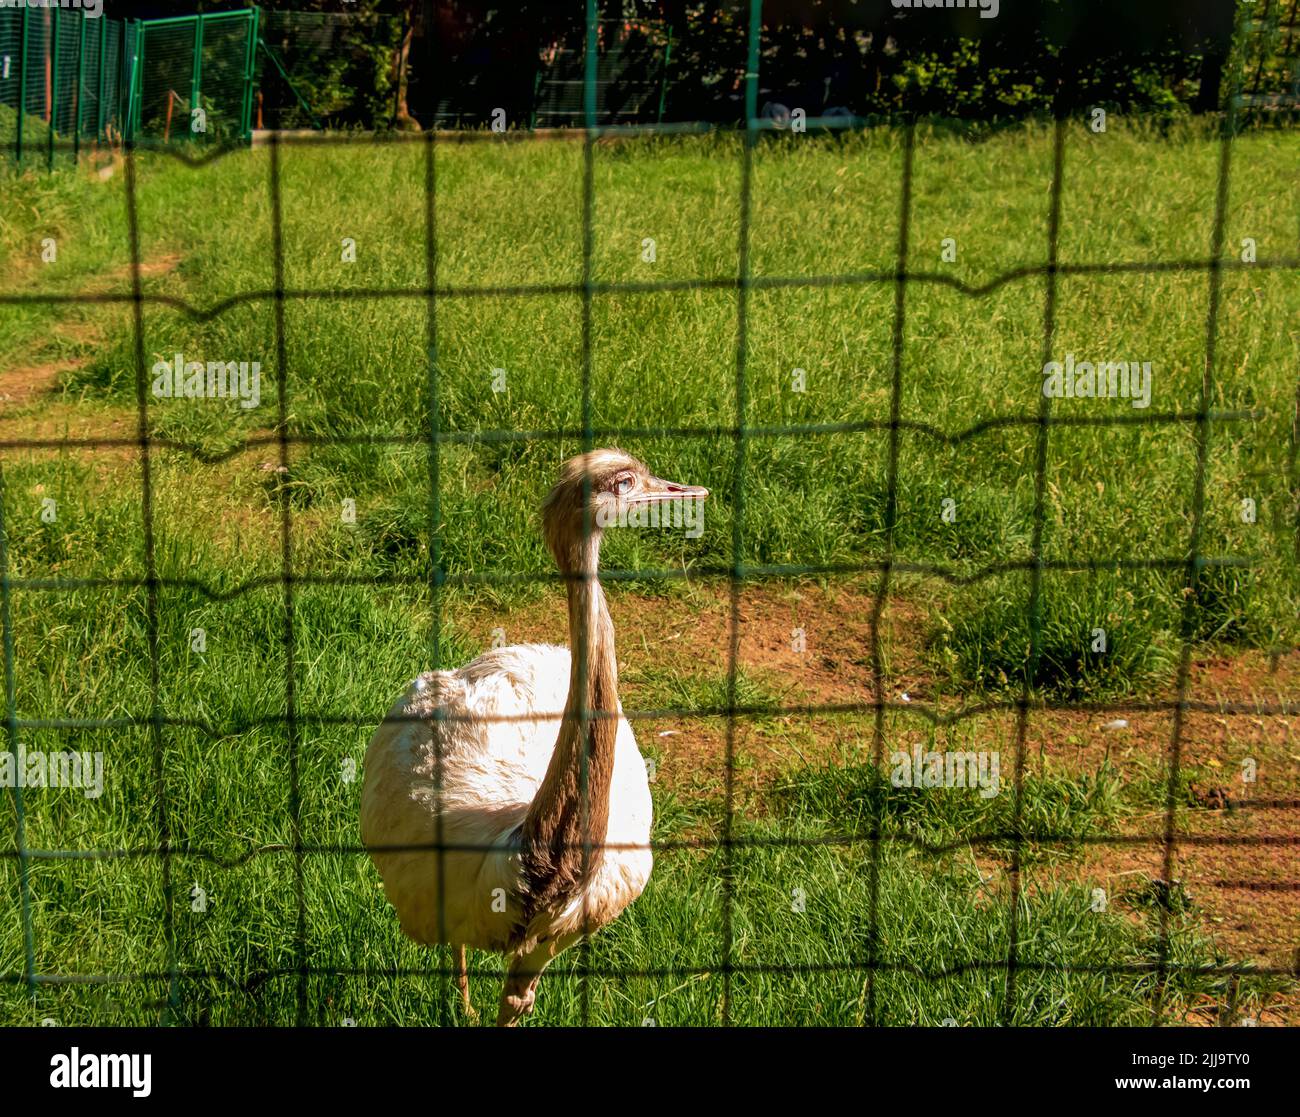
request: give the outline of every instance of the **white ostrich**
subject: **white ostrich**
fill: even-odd
[[[570,651],[551,645],[514,646],[485,653],[460,670],[423,673],[396,702],[367,748],[360,831],[405,933],[419,943],[453,945],[460,996],[471,1017],[465,947],[506,953],[508,969],[496,1023],[513,1026],[532,1009],[540,973],[557,954],[618,916],[641,893],[653,865],[649,842],[652,808],[645,765],[619,703],[613,626],[597,576],[602,527],[637,505],[705,498],[708,490],[662,481],[624,452],[605,448],[568,460],[542,508],[545,539],[567,581]]]

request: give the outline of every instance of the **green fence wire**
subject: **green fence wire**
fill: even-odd
[[[720,846],[723,851],[722,887],[724,926],[721,956],[706,967],[601,968],[590,964],[585,952],[576,971],[584,980],[584,1023],[589,1009],[585,978],[597,975],[620,977],[651,973],[717,975],[723,983],[721,1022],[730,1022],[733,975],[757,972],[792,972],[807,968],[784,958],[749,966],[737,961],[730,921],[735,904],[733,851],[757,840],[736,836],[736,802],[733,783],[737,721],[748,715],[792,711],[750,710],[741,705],[737,690],[741,586],[750,579],[787,574],[872,572],[879,575],[870,629],[870,651],[874,684],[870,699],[838,711],[875,712],[873,751],[877,765],[883,760],[885,712],[906,713],[935,720],[944,715],[922,703],[887,702],[883,687],[885,675],[879,624],[895,573],[935,571],[898,561],[895,557],[901,430],[918,425],[902,422],[900,404],[907,370],[904,361],[909,286],[935,278],[915,269],[909,246],[915,126],[909,119],[900,123],[904,144],[904,159],[899,191],[899,223],[895,267],[888,271],[824,277],[825,285],[888,284],[893,288],[892,385],[888,417],[861,426],[889,432],[886,535],[879,557],[847,568],[758,568],[744,562],[747,443],[774,430],[753,425],[748,409],[748,323],[752,290],[816,282],[808,277],[793,279],[752,275],[750,249],[754,151],[773,121],[759,118],[757,100],[761,31],[761,0],[749,0],[748,47],[744,94],[745,114],[744,141],[740,158],[740,186],[736,203],[739,220],[735,273],[724,280],[673,281],[661,290],[724,289],[734,292],[736,317],[734,376],[736,410],[718,430],[697,432],[703,437],[729,437],[735,449],[730,494],[733,510],[730,565],[716,572],[729,579],[731,590],[727,701],[715,714],[726,719],[726,818],[718,839],[702,839],[692,847]],[[25,844],[23,803],[16,787],[16,857],[20,864],[26,962],[25,972],[0,974],[0,980],[26,984],[34,994],[42,983],[168,980],[168,1016],[173,1019],[178,1009],[177,978],[205,974],[181,967],[176,957],[168,868],[174,854],[165,811],[165,787],[159,786],[160,839],[157,847],[133,851],[110,850],[66,851],[34,849]],[[165,969],[145,974],[42,974],[36,968],[29,891],[32,860],[68,855],[113,857],[129,855],[160,859],[163,868],[164,892],[170,898],[163,913],[168,949]],[[620,285],[592,281],[594,236],[596,143],[604,136],[664,130],[653,125],[631,128],[600,124],[596,2],[587,0],[586,50],[583,65],[582,140],[584,153],[582,183],[584,243],[582,279],[580,285],[509,291],[504,294],[578,295],[581,299],[582,402],[580,431],[447,431],[438,429],[438,311],[442,299],[503,295],[497,288],[449,289],[438,283],[435,199],[438,133],[430,130],[420,140],[424,154],[426,278],[424,287],[409,289],[348,290],[347,298],[417,297],[427,300],[429,429],[416,437],[429,448],[431,500],[435,511],[431,536],[434,668],[440,667],[441,587],[453,581],[438,565],[440,550],[437,513],[440,447],[448,443],[580,436],[585,450],[596,444],[596,438],[636,432],[602,430],[594,425],[591,392],[592,356],[592,307],[595,296],[619,289]],[[1218,138],[1219,156],[1211,241],[1207,258],[1177,263],[1176,270],[1203,275],[1207,307],[1200,398],[1196,412],[1180,417],[1149,415],[1139,419],[1121,418],[1102,420],[1104,424],[1190,421],[1195,430],[1194,505],[1185,554],[1161,560],[1105,559],[1106,565],[1150,568],[1154,564],[1182,572],[1187,591],[1177,683],[1177,700],[1171,703],[1140,703],[1132,708],[1165,710],[1172,714],[1168,787],[1162,844],[1166,880],[1170,879],[1179,844],[1193,840],[1176,829],[1176,806],[1187,711],[1204,709],[1225,712],[1221,706],[1193,702],[1189,682],[1194,636],[1193,613],[1197,587],[1206,566],[1227,560],[1206,555],[1201,551],[1205,482],[1213,424],[1247,419],[1251,413],[1227,413],[1214,411],[1219,309],[1225,272],[1231,265],[1223,257],[1234,136],[1241,106],[1261,103],[1242,98],[1263,96],[1240,57],[1234,66],[1230,97]],[[1017,975],[1045,965],[1020,956],[1028,929],[1022,926],[1022,855],[1029,836],[1020,808],[1030,712],[1040,708],[1030,689],[1033,665],[1025,673],[1024,689],[1017,701],[996,704],[1016,717],[1015,812],[1010,832],[998,836],[1012,843],[1009,908],[1010,948],[1005,956],[979,959],[978,966],[1006,972],[1006,1022],[1010,1023],[1016,1004]],[[1065,163],[1065,116],[1058,114],[1055,122],[1054,157],[1045,201],[1044,260],[1019,274],[1041,278],[1043,305],[1043,358],[1051,358],[1056,338],[1057,288],[1061,278],[1068,275],[1102,276],[1144,270],[1139,263],[1061,264],[1059,254]],[[84,295],[84,301],[129,301],[133,306],[140,417],[139,440],[78,442],[77,446],[118,444],[138,447],[142,453],[143,514],[146,537],[152,538],[150,446],[174,445],[151,434],[144,386],[148,371],[144,343],[143,309],[146,303],[179,304],[167,295],[145,294],[140,280],[139,215],[133,144],[128,144],[126,184],[128,219],[134,287],[130,295]],[[1037,414],[1019,417],[1016,422],[1036,431],[1034,537],[1029,562],[1002,562],[989,569],[1024,569],[1031,575],[1026,605],[1033,661],[1041,654],[1041,595],[1049,577],[1071,563],[1048,559],[1043,552],[1043,528],[1047,514],[1046,483],[1052,429],[1068,425],[1069,419],[1052,413],[1050,398],[1038,394]],[[340,298],[343,292],[285,290],[281,181],[283,152],[297,145],[375,143],[374,139],[343,136],[282,137],[274,133],[270,139],[268,191],[271,211],[275,289],[245,292],[226,300],[212,315],[243,301],[270,301],[275,311],[276,368],[285,370],[286,301],[311,297]],[[292,845],[285,848],[294,855],[299,915],[293,967],[250,974],[218,976],[247,987],[275,976],[297,977],[297,1023],[308,1023],[308,978],[344,972],[310,965],[301,884],[305,857],[316,853],[365,853],[361,846],[313,846],[303,842],[296,787],[291,807]],[[880,1012],[875,977],[895,965],[883,960],[876,901],[884,841],[911,839],[885,833],[878,816],[866,837],[845,835],[843,842],[862,846],[862,870],[870,882],[872,903],[863,952],[850,962],[832,963],[834,969],[851,969],[864,975],[865,1020],[877,1022]],[[153,714],[133,717],[131,723],[151,727],[162,772],[163,728],[189,722],[165,715],[158,685],[157,594],[168,584],[157,577],[151,552],[147,553],[145,581],[123,580],[114,584],[142,586],[149,595],[149,643],[154,683]],[[1172,954],[1168,908],[1162,908],[1161,931],[1150,961],[1139,964],[1075,966],[1064,958],[1059,967],[1098,972],[1141,972],[1152,977],[1155,1023],[1163,1022],[1163,994],[1170,975],[1186,965]],[[8,576],[3,510],[0,506],[0,607],[4,622],[7,719],[11,752],[18,730],[32,725],[18,720],[13,681],[14,652],[8,599],[12,589],[38,588]],[[294,596],[301,586],[329,582],[293,569],[288,549],[279,578],[284,594],[287,695],[294,695]],[[296,772],[303,727],[320,716],[297,708],[290,696],[286,715],[273,720],[284,725],[291,772]],[[277,431],[269,441],[278,444],[282,465],[288,461],[289,445],[303,440],[290,433],[286,375],[280,375]],[[162,61],[181,58],[183,46],[180,34],[159,34],[152,43],[160,74],[167,73]],[[1294,713],[1294,705],[1274,706],[1254,703],[1227,712],[1255,715]],[[453,978],[450,966],[401,970],[404,976],[423,974]],[[822,428],[792,427],[785,431],[806,437],[845,429],[843,424]],[[283,502],[282,538],[291,539],[293,506]],[[145,83],[143,97],[157,97],[164,80],[160,77]],[[1238,974],[1239,966],[1197,967],[1202,973]],[[158,106],[136,106],[140,118],[154,124]],[[677,711],[627,711],[627,717],[660,716]],[[39,589],[61,588],[75,583],[46,579]],[[1295,260],[1251,265],[1294,268]],[[494,143],[491,133],[476,132],[468,138]],[[663,577],[663,571],[635,572],[645,579]],[[33,301],[28,296],[5,296],[0,302]],[[960,287],[964,295],[976,297],[986,290]],[[1090,709],[1086,704],[1065,703],[1054,708]],[[1260,967],[1252,972],[1282,974],[1290,971]],[[1071,838],[1036,835],[1041,840],[1069,842]],[[1199,837],[1200,844],[1236,839]],[[369,728],[374,721],[363,716],[354,723]],[[942,438],[944,433],[924,426],[925,433]],[[1123,837],[1101,838],[1102,842],[1124,843]],[[369,976],[381,976],[384,971],[356,970]],[[437,843],[423,848],[442,852],[446,847]],[[147,30],[143,58],[150,58]],[[183,72],[181,61],[173,61],[177,75]],[[200,312],[180,303],[193,316]],[[855,127],[852,122],[826,126]],[[656,843],[656,848],[672,848],[671,844]],[[518,575],[495,575],[516,580]],[[1288,11],[1294,18],[1295,2]]]
[[[1300,116],[1300,0],[1262,0],[1250,15],[1242,19],[1240,29],[1239,56],[1247,60],[1242,91],[1235,96],[1234,108],[1243,117],[1280,123],[1294,123]]]
[[[596,20],[595,52],[589,52],[583,42],[556,46],[540,62],[535,81],[534,127],[583,125],[587,119],[586,92],[590,87],[595,97],[595,123],[605,125],[662,120],[672,42],[671,27],[661,20]],[[588,72],[587,59],[595,58],[594,74]]]
[[[251,135],[255,48],[259,15],[257,9],[154,20],[120,20],[88,16],[80,9],[0,8],[0,145],[18,164],[41,155],[51,167],[57,151],[78,155],[83,145],[134,140],[155,144],[186,141],[225,144],[247,141]]]
[[[270,10],[262,13],[258,90],[265,92],[264,118],[267,129],[320,128],[320,118],[365,112],[366,81],[373,81],[373,72],[357,69],[357,43],[376,35],[374,16],[363,13]],[[597,42],[597,119],[599,124],[656,123],[663,119],[673,45],[672,26],[661,19],[599,19]],[[493,127],[492,107],[498,103],[484,88],[484,70],[472,61],[491,49],[490,42],[470,34],[457,55],[424,60],[409,77],[414,87],[424,87],[433,126],[447,128]],[[584,126],[585,32],[578,30],[563,41],[539,44],[526,80],[531,86],[530,127]],[[375,99],[390,106],[379,113],[381,121],[391,119],[392,88]]]
[[[254,10],[145,21],[139,27],[137,95],[135,99],[131,138],[168,142],[179,138],[224,143],[246,140],[251,133],[251,109],[252,53],[256,44],[258,12]]]
[[[88,16],[80,9],[24,8],[0,9],[0,144],[10,151],[15,162],[42,156],[51,164],[56,151],[70,146],[75,155],[83,143],[92,144],[121,133],[121,51],[125,41],[121,21]]]

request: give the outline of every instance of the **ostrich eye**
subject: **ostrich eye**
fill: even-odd
[[[613,486],[613,490],[617,495],[622,495],[630,491],[634,483],[631,475],[622,475],[615,479]]]

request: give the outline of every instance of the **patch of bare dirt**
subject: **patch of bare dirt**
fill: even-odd
[[[182,256],[178,253],[170,252],[161,254],[140,262],[139,271],[141,278],[153,278],[173,272],[181,264]],[[132,278],[132,267],[128,264],[115,269],[109,274],[111,278],[119,280]]]
[[[1177,736],[1179,769],[1194,778],[1175,804],[1171,864],[1175,885],[1226,958],[1275,970],[1300,966],[1300,745],[1294,718],[1269,711],[1300,696],[1300,651],[1274,655],[1252,651],[1195,660],[1189,677],[1188,700],[1215,708],[1185,712]],[[637,738],[658,757],[656,778],[678,795],[718,798],[724,791],[730,749],[732,806],[741,815],[764,809],[773,781],[803,765],[867,760],[874,754],[875,712],[833,713],[823,708],[875,701],[871,632],[875,584],[866,578],[826,588],[816,585],[745,585],[738,598],[736,666],[761,692],[759,703],[801,708],[765,719],[739,717],[729,735],[727,717],[678,714],[636,719]],[[1021,756],[1027,772],[1058,768],[1089,774],[1108,761],[1126,782],[1144,781],[1151,805],[1123,819],[1119,844],[1090,844],[1073,860],[1052,863],[1051,880],[1071,879],[1105,890],[1116,910],[1138,919],[1137,899],[1161,887],[1166,875],[1167,784],[1176,724],[1172,709],[1092,711],[1032,710],[1022,724],[1015,709],[978,714],[935,731],[939,740],[979,740],[979,747],[1000,752],[1008,769]],[[618,635],[621,698],[631,713],[663,705],[664,679],[725,679],[731,656],[732,620],[730,588],[724,580],[693,583],[685,596],[660,599],[611,591],[610,607]],[[925,664],[922,640],[924,609],[914,601],[892,597],[880,616],[881,692],[887,702],[956,710],[962,702],[939,695]],[[537,603],[505,613],[484,609],[459,618],[489,646],[498,627],[507,642],[567,642],[564,597],[558,590]],[[930,723],[911,709],[883,717],[884,753],[927,737]],[[1008,888],[1007,863],[982,849],[973,853],[991,902]],[[1291,991],[1266,1008],[1258,1022],[1300,1024],[1300,994]],[[1225,1005],[1206,1003],[1187,1023],[1222,1024]],[[1139,703],[1173,703],[1178,696],[1171,684],[1143,697]],[[1047,883],[1038,869],[1022,878],[1025,889]]]
[[[57,388],[60,375],[68,366],[64,363],[49,362],[41,364],[8,368],[0,373],[0,416],[8,409],[26,406],[37,397],[51,393]]]

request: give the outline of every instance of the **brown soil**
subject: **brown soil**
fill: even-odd
[[[46,402],[57,392],[66,373],[86,365],[88,357],[80,356],[58,359],[44,358],[43,354],[63,343],[85,350],[101,343],[104,335],[100,324],[65,315],[55,326],[41,354],[33,354],[33,363],[0,368],[0,422],[33,404]],[[101,423],[85,427],[86,419],[70,409],[66,414],[51,414],[45,409],[32,429],[24,429],[21,438],[45,439],[51,427],[82,426],[83,433],[55,437],[86,438],[104,438],[121,437],[106,431]],[[140,263],[140,275],[148,278],[171,273],[181,263],[181,255],[174,253],[166,253]],[[92,281],[85,293],[94,294],[119,289],[122,279],[130,279],[131,269],[126,267],[110,271],[98,282]],[[22,257],[24,265],[9,276],[8,288],[16,290],[31,284],[14,282],[19,277],[35,273],[29,257]],[[0,438],[17,437],[0,430]]]
[[[1218,712],[1187,712],[1178,734],[1179,769],[1193,775],[1187,795],[1175,804],[1170,860],[1173,878],[1226,958],[1286,970],[1300,967],[1300,828],[1300,716],[1268,711],[1300,703],[1300,650],[1273,656],[1254,651],[1193,661],[1189,678],[1188,701],[1213,706]],[[871,633],[875,583],[862,578],[827,589],[816,586],[745,586],[738,597],[736,664],[741,677],[754,683],[763,697],[748,700],[743,685],[737,703],[797,708],[770,718],[738,717],[731,735],[733,810],[745,816],[761,811],[772,783],[801,765],[868,761],[875,748],[875,712],[836,713],[823,708],[874,702]],[[1124,819],[1119,835],[1126,844],[1092,844],[1071,860],[1052,863],[1050,879],[1072,878],[1104,889],[1118,911],[1132,906],[1128,897],[1166,878],[1166,785],[1175,742],[1173,711],[1095,710],[1032,710],[1025,721],[1023,753],[1018,750],[1020,723],[1015,709],[976,714],[936,731],[939,739],[980,740],[980,748],[1001,751],[1006,769],[1022,754],[1026,772],[1063,769],[1092,773],[1108,760],[1124,780],[1150,784],[1151,806]],[[627,711],[645,711],[663,691],[663,676],[725,680],[731,657],[732,609],[727,585],[699,581],[681,597],[659,599],[612,591],[609,602],[619,639],[620,694]],[[884,701],[915,706],[882,718],[882,753],[926,738],[930,725],[917,711],[931,707],[950,715],[962,705],[937,694],[921,640],[923,609],[912,600],[891,598],[880,619]],[[711,716],[677,713],[634,720],[638,738],[657,758],[656,779],[677,795],[724,798],[729,723],[724,713]],[[507,642],[566,642],[564,599],[555,592],[542,601],[503,614],[484,609],[459,618],[488,647],[498,626]],[[1300,996],[1293,990],[1263,1012],[1260,1023],[1300,1023]],[[1006,886],[1008,865],[981,848],[975,857],[992,895]],[[1223,1005],[1207,1005],[1189,1023],[1221,1023]],[[1143,696],[1147,703],[1176,701],[1173,684]],[[1042,874],[1027,870],[1021,886],[1036,887]],[[802,628],[806,647],[798,651],[794,630]]]
[[[57,363],[45,363],[40,365],[12,367],[0,372],[0,413],[9,408],[25,406],[36,397],[53,392],[57,387],[59,376],[67,366]]]
[[[178,267],[182,259],[181,255],[177,253],[165,253],[145,261],[141,261],[139,269],[142,278],[151,278],[170,273]],[[115,280],[131,279],[132,270],[129,264],[116,269],[110,273],[110,277]]]
[[[137,409],[128,405],[85,407],[62,395],[62,385],[69,373],[87,364],[90,358],[83,354],[104,342],[103,313],[116,313],[110,308],[90,320],[67,315],[57,322],[33,363],[0,367],[0,442],[37,443],[24,451],[38,459],[66,453],[55,443],[100,441],[114,444],[79,449],[93,465],[96,478],[103,483],[138,484]],[[141,263],[140,274],[147,279],[175,271],[182,259],[178,253],[164,253]],[[130,267],[111,270],[88,286],[87,294],[120,290],[122,280],[130,278]],[[47,353],[71,347],[78,355],[56,358]],[[123,474],[123,466],[133,467],[130,475]]]

